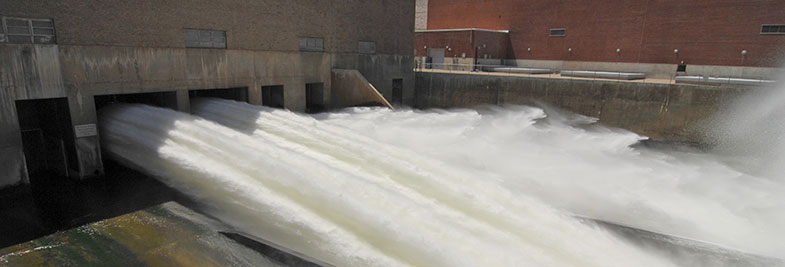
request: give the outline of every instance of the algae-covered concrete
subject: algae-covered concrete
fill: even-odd
[[[219,231],[230,231],[226,226],[183,207],[173,202],[169,202],[155,207],[61,232],[32,241],[0,249],[0,265],[21,266],[286,266],[278,259],[270,258],[235,241]]]
[[[503,76],[454,73],[417,72],[416,77],[416,106],[420,108],[445,108],[468,107],[491,104],[497,105],[508,104],[535,104],[539,102],[551,105],[584,115],[599,118],[599,122],[605,125],[627,129],[655,140],[697,143],[705,143],[704,129],[706,120],[731,101],[750,89],[743,87],[735,88],[708,86],[580,79],[544,78],[525,76]]]

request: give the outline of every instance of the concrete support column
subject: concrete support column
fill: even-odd
[[[81,179],[104,174],[104,169],[101,154],[100,143],[94,97],[91,95],[85,95],[77,94],[73,97],[68,97],[69,106],[74,134],[78,170],[73,166],[70,167],[69,176]]]
[[[258,82],[254,82],[248,85],[248,103],[255,105],[262,105],[262,95],[261,86]]]
[[[306,108],[306,97],[305,95],[306,91],[305,84],[304,80],[300,79],[293,79],[287,80],[284,84],[284,107],[292,111],[300,112],[304,112]]]
[[[177,90],[176,93],[176,110],[186,113],[190,113],[190,101],[189,90]]]

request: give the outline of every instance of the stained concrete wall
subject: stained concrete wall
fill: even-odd
[[[376,55],[309,52],[299,52],[166,48],[54,45],[0,45],[0,58],[9,64],[0,64],[2,91],[0,125],[0,148],[3,167],[0,171],[0,187],[25,181],[27,177],[23,157],[21,138],[14,100],[64,97],[68,99],[73,125],[96,124],[97,118],[94,96],[103,95],[176,91],[176,108],[182,111],[188,111],[188,90],[248,87],[249,103],[262,104],[261,86],[284,85],[285,108],[295,111],[305,111],[305,83],[324,83],[324,103],[329,103],[331,98],[331,69],[349,67],[359,69],[387,98],[392,97],[392,79],[404,78],[404,103],[413,104],[414,77],[410,55]],[[78,137],[75,141],[80,172],[72,173],[73,177],[86,177],[103,173],[99,136]]]
[[[703,143],[703,122],[730,101],[749,89],[675,84],[663,84],[598,80],[589,80],[465,74],[418,72],[416,76],[416,106],[420,108],[447,108],[470,107],[491,104],[533,104],[539,101],[577,113],[598,118],[602,124],[614,127],[624,128],[657,140],[699,143]]]
[[[54,98],[65,97],[66,93],[59,62],[57,46],[51,45],[25,46],[8,46],[0,45],[0,96],[0,187],[21,182],[26,182],[27,174],[24,159],[21,134],[16,109],[15,100]]]

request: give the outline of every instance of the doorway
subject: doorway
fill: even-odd
[[[392,104],[395,106],[402,106],[403,104],[403,79],[393,79],[392,84]]]
[[[317,113],[325,111],[324,98],[324,83],[307,83],[306,86],[306,113]]]

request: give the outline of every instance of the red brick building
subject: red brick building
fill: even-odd
[[[417,32],[415,46],[418,56],[427,56],[427,48],[443,47],[448,41],[453,50],[445,53],[446,58],[464,53],[471,58],[478,43],[492,44],[494,48],[487,51],[494,59],[516,59],[519,65],[531,64],[540,66],[561,62],[631,63],[668,65],[643,67],[649,69],[666,68],[682,62],[692,65],[773,68],[781,67],[785,56],[785,2],[778,0],[609,0],[602,1],[565,0],[429,0],[427,7],[427,30]],[[466,38],[466,32],[433,32],[437,30],[467,28],[509,31],[508,41],[499,41],[497,36]],[[474,43],[461,43],[455,39],[470,40]],[[599,63],[593,68],[606,68]],[[482,57],[486,54],[481,51],[477,57]]]

